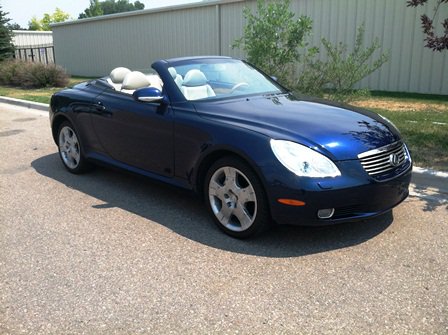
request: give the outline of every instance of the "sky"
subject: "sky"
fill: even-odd
[[[58,8],[68,13],[75,19],[77,19],[79,14],[83,12],[89,5],[89,0],[0,0],[0,6],[2,7],[2,11],[10,13],[6,16],[11,19],[10,23],[18,23],[23,28],[27,28],[29,22],[34,15],[41,20],[45,12],[51,14]],[[197,2],[202,0],[138,0],[145,4],[145,9],[155,8],[181,4]],[[135,2],[135,0],[131,0],[129,2]]]

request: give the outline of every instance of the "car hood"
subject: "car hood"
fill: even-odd
[[[195,107],[199,114],[203,117],[265,134],[271,138],[289,140],[309,146],[335,160],[345,160],[356,159],[358,154],[390,144],[401,138],[395,127],[373,112],[344,105],[340,105],[309,98],[297,98],[291,95],[275,95],[277,96],[247,97],[240,99],[195,102]]]

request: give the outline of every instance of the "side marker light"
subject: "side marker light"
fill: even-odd
[[[299,200],[291,199],[287,199],[281,198],[276,200],[282,204],[293,206],[304,206],[306,205],[305,202]]]

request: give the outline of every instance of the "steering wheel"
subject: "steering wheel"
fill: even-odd
[[[242,82],[235,84],[232,88],[230,92],[230,94],[233,94],[235,91],[244,87],[248,87],[249,85],[249,84],[245,82]]]

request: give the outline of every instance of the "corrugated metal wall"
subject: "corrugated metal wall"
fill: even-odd
[[[217,6],[204,6],[194,8],[183,7],[179,10],[157,11],[144,11],[146,14],[131,15],[116,14],[109,19],[85,20],[80,24],[61,24],[53,27],[55,42],[55,51],[59,64],[66,67],[70,73],[87,76],[105,75],[117,66],[124,66],[135,69],[149,68],[150,64],[157,59],[190,55],[219,54],[218,29],[216,22]]]
[[[53,25],[56,56],[58,63],[68,69],[72,74],[91,76],[105,75],[115,66],[125,66],[135,69],[145,69],[156,59],[192,55],[217,54],[244,57],[240,50],[232,50],[231,45],[235,39],[242,35],[244,20],[242,12],[244,6],[256,7],[255,1],[227,0],[156,10],[148,10]],[[406,7],[406,0],[291,0],[291,9],[298,15],[307,15],[313,19],[313,33],[311,44],[318,45],[322,36],[334,43],[343,42],[350,46],[354,44],[356,28],[365,21],[366,27],[365,42],[368,46],[377,36],[382,46],[382,51],[389,53],[390,59],[382,68],[361,82],[360,86],[377,90],[448,94],[448,51],[435,52],[423,47],[423,35],[421,31],[419,17],[425,11],[430,12],[434,4],[430,3],[418,9]],[[447,17],[446,6],[440,6],[445,12],[439,13],[441,17]]]
[[[40,31],[31,31],[13,30],[13,42],[14,46],[22,48],[28,47],[45,46],[49,46],[53,45],[53,36],[52,32],[44,31],[46,32]]]

